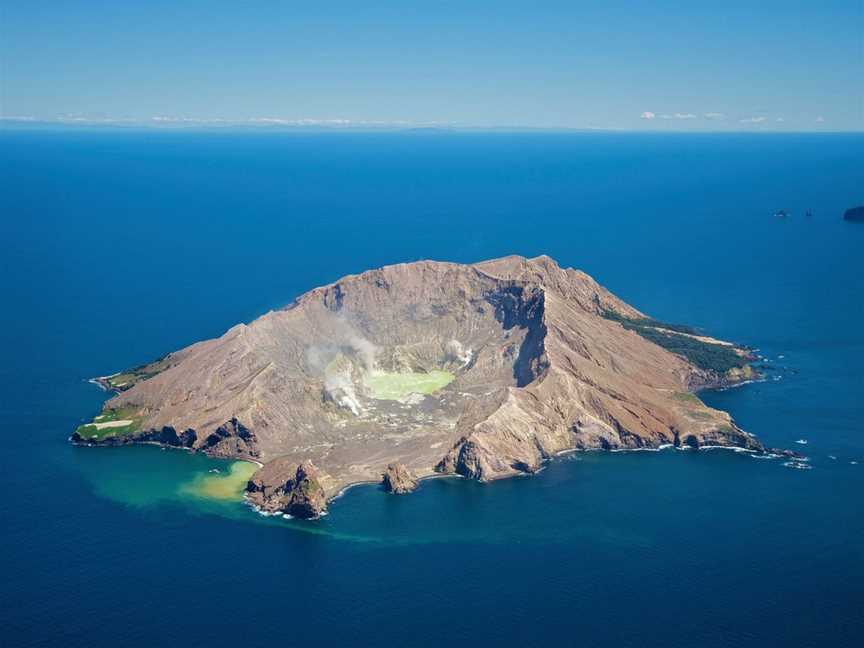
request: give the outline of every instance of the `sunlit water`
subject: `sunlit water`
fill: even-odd
[[[864,229],[840,221],[842,210],[864,200],[864,138],[857,136],[681,136],[551,135],[445,136],[282,136],[128,133],[6,133],[0,134],[0,231],[6,243],[0,280],[6,309],[0,323],[6,356],[0,368],[4,428],[0,619],[4,644],[53,646],[256,645],[309,642],[319,645],[480,643],[627,646],[854,646],[864,631],[864,522],[859,501],[864,484],[864,332],[864,289],[859,281]],[[425,480],[411,496],[390,496],[373,484],[349,489],[321,520],[310,522],[260,516],[242,502],[238,491],[254,466],[153,447],[79,448],[65,442],[74,427],[98,414],[105,395],[86,379],[139,364],[253,318],[310,288],[370,267],[420,258],[471,261],[513,253],[551,255],[565,265],[581,267],[637,307],[663,320],[691,323],[716,336],[754,345],[771,360],[772,380],[703,396],[769,445],[801,449],[810,456],[811,471],[723,450],[572,454],[557,458],[540,475],[483,485],[455,478]],[[779,207],[793,213],[786,221],[772,218]]]

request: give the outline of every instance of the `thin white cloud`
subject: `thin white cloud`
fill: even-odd
[[[725,114],[718,112],[708,112],[703,114],[703,118],[710,120],[720,120],[725,119]]]
[[[656,114],[654,112],[648,111],[644,111],[640,116],[641,119],[648,120],[652,120],[656,118]]]
[[[818,123],[824,123],[825,121],[824,117],[820,116],[818,116],[815,121]]]
[[[756,116],[752,117],[746,118],[739,120],[740,123],[749,124],[759,124],[767,121],[767,118],[763,116]]]
[[[691,113],[675,113],[673,114],[666,114],[660,115],[661,119],[672,120],[689,120],[696,119],[696,115]]]
[[[150,120],[157,123],[174,124],[216,124],[225,123],[227,121],[220,118],[210,118],[206,119],[198,118],[163,116],[153,116]]]
[[[0,116],[0,122],[19,122],[28,121],[48,123],[94,125],[138,125],[158,127],[209,126],[273,126],[296,127],[364,127],[368,128],[383,127],[429,127],[452,126],[451,122],[437,121],[414,122],[407,120],[378,120],[331,118],[322,119],[312,118],[293,119],[273,117],[260,117],[238,118],[214,117],[210,118],[164,115],[157,115],[143,119],[124,117],[109,117],[67,114],[52,117],[40,118],[29,116]]]
[[[776,122],[781,123],[785,121],[786,120],[782,117],[779,117],[775,119]]]

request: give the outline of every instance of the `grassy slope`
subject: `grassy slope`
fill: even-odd
[[[171,355],[166,355],[151,363],[134,367],[103,379],[110,387],[120,391],[128,389],[136,383],[150,378],[158,374],[171,366]]]
[[[109,437],[123,435],[137,432],[140,428],[140,418],[136,409],[130,408],[121,408],[117,409],[106,409],[90,423],[79,426],[76,431],[84,440],[102,440]],[[95,423],[104,423],[122,420],[131,420],[130,424],[121,427],[97,428]]]
[[[685,358],[699,368],[724,374],[733,369],[743,369],[748,363],[748,359],[738,354],[735,347],[701,341],[687,335],[699,335],[695,330],[687,326],[665,323],[650,318],[634,319],[627,318],[608,310],[604,314],[604,318],[619,322],[625,329],[632,330],[651,342]]]

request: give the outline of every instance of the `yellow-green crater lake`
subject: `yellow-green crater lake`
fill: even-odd
[[[386,372],[376,371],[365,376],[364,382],[374,398],[381,400],[401,400],[413,394],[429,395],[439,390],[455,380],[455,375],[449,372],[441,370],[434,370],[427,373],[409,372]]]

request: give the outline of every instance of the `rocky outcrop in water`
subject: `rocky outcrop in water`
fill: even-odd
[[[843,217],[847,221],[860,222],[864,222],[864,206],[858,206],[846,210]]]
[[[201,342],[102,382],[120,392],[106,403],[105,416],[86,427],[91,438],[73,441],[116,445],[144,441],[188,448],[221,457],[254,458],[266,464],[250,482],[248,498],[263,510],[315,517],[333,497],[350,484],[382,480],[381,465],[400,466],[388,471],[394,491],[436,471],[485,481],[534,472],[557,453],[571,450],[725,446],[761,451],[761,443],[736,425],[726,413],[707,407],[692,391],[706,387],[734,384],[754,377],[747,349],[652,319],[610,293],[585,273],[560,267],[549,257],[530,259],[513,256],[470,265],[426,261],[390,266],[350,276],[300,296],[289,306],[232,328],[220,338]],[[126,422],[128,433],[107,426]]]
[[[265,513],[286,513],[294,517],[305,518],[316,518],[325,510],[327,502],[326,494],[319,480],[319,471],[310,461],[299,465],[285,458],[272,461],[257,471],[248,482],[246,490],[248,501]]]
[[[404,494],[409,493],[416,489],[417,485],[417,480],[409,470],[402,463],[391,463],[387,467],[382,476],[382,484],[385,491],[395,494]]]

